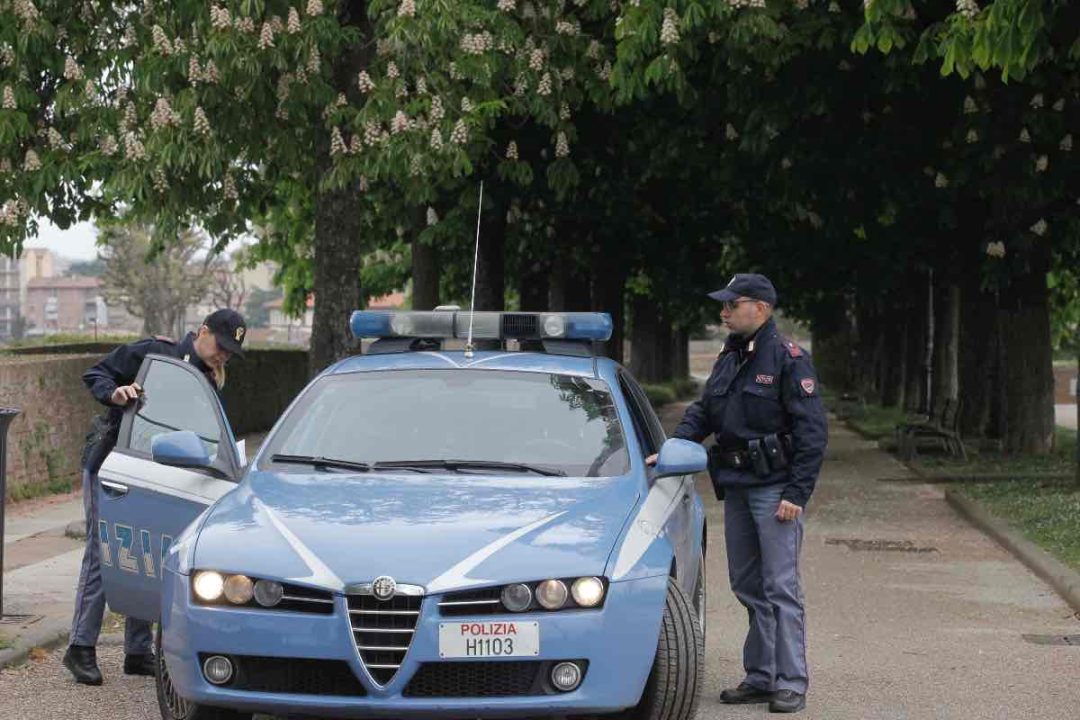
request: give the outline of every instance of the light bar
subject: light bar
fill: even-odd
[[[456,310],[441,311],[392,312],[388,311],[355,311],[350,318],[350,328],[355,338],[416,338],[467,339],[472,316],[472,338],[477,339],[562,340],[586,340],[605,341],[610,339],[613,328],[611,314],[587,312],[543,313],[521,312],[471,312]]]

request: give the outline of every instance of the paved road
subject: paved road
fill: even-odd
[[[802,717],[835,720],[954,718],[1073,718],[1080,698],[1080,647],[1037,645],[1024,641],[1024,634],[1080,634],[1080,622],[1053,592],[1004,551],[956,516],[944,502],[940,490],[920,483],[882,483],[874,478],[903,476],[904,467],[845,429],[834,426],[827,464],[808,519],[803,566],[812,675],[809,707]],[[0,718],[10,720],[157,720],[152,682],[121,675],[119,637],[110,634],[100,652],[107,683],[102,689],[75,687],[59,664],[59,651],[0,674]],[[719,690],[740,680],[740,649],[746,616],[727,589],[722,537],[721,509],[708,495],[712,539],[709,558],[710,595],[707,680],[699,720],[756,718],[768,715],[763,706],[734,708],[718,703]],[[681,413],[676,408],[666,419],[669,423]]]

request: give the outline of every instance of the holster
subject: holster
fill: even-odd
[[[789,455],[780,436],[776,434],[772,434],[762,438],[762,442],[769,466],[774,472],[788,467],[789,463]]]
[[[758,477],[767,477],[770,473],[769,460],[767,458],[763,439],[756,439],[748,441],[747,445],[749,458],[754,472]]]
[[[725,498],[725,491],[723,486],[719,484],[718,480],[719,470],[722,468],[720,448],[715,445],[708,448],[708,471],[711,483],[717,500],[722,502]]]

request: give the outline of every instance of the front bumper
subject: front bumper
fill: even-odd
[[[273,714],[311,714],[334,717],[490,717],[613,712],[638,703],[654,659],[667,589],[666,575],[611,583],[602,610],[476,616],[476,621],[525,620],[540,622],[540,654],[534,661],[586,660],[587,668],[582,684],[573,692],[553,694],[535,688],[527,694],[456,697],[416,696],[421,668],[425,679],[450,665],[482,661],[439,659],[439,623],[468,621],[468,616],[443,617],[438,609],[439,594],[425,597],[409,650],[395,676],[384,687],[377,684],[361,660],[350,627],[345,597],[336,595],[333,615],[199,606],[191,602],[188,577],[166,571],[163,581],[162,648],[172,681],[180,695],[196,703]],[[281,692],[270,686],[255,692],[211,685],[203,676],[199,658],[210,654],[345,662],[359,684],[358,694],[328,694],[325,685],[312,692]],[[498,663],[521,662],[523,658],[485,659],[488,671]]]

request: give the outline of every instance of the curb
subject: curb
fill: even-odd
[[[54,618],[45,618],[16,636],[14,647],[0,650],[0,669],[7,668],[25,662],[35,648],[51,650],[64,644],[68,640],[70,628],[68,622]]]
[[[1068,567],[1024,537],[1006,523],[990,514],[983,506],[953,490],[945,490],[946,501],[963,517],[1011,553],[1040,578],[1050,585],[1074,611],[1080,613],[1080,573]]]

